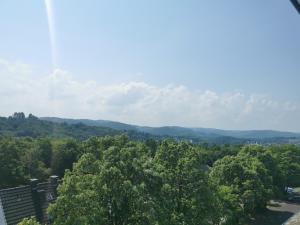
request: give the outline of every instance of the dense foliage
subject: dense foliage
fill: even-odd
[[[270,199],[283,196],[285,186],[300,186],[300,148],[293,145],[276,145],[270,146],[248,145],[195,145],[185,142],[178,142],[170,140],[156,141],[150,139],[146,141],[131,141],[126,135],[111,137],[93,137],[83,141],[75,139],[0,137],[0,188],[12,187],[23,184],[30,178],[47,179],[52,173],[61,176],[63,182],[59,187],[59,196],[55,204],[51,205],[49,212],[55,224],[110,224],[114,225],[123,224],[173,224],[242,224],[245,220],[264,208]]]
[[[208,177],[204,169],[201,153],[191,146],[184,143],[179,144],[169,141],[162,141],[153,155],[153,149],[142,142],[131,142],[124,135],[116,138],[94,138],[84,143],[86,151],[74,167],[73,171],[67,171],[63,180],[63,184],[59,189],[59,196],[56,203],[50,207],[50,213],[53,217],[56,224],[192,224],[199,224],[199,220],[204,224],[212,224],[219,219],[216,213],[218,205],[208,181]]]

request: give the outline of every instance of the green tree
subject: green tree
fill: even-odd
[[[285,178],[284,182],[285,186],[290,186],[295,187],[300,186],[300,148],[299,146],[291,145],[283,145],[279,146],[273,146],[271,147],[273,154],[274,154],[278,164],[279,170],[283,173],[283,177]]]
[[[285,179],[286,179],[283,171],[279,166],[280,164],[276,159],[270,150],[271,149],[258,145],[251,145],[243,147],[239,155],[243,155],[246,157],[254,157],[258,159],[265,167],[269,176],[272,177],[272,188],[274,197],[280,196],[283,191],[286,184],[285,183]]]
[[[53,151],[53,147],[50,139],[46,138],[41,138],[37,140],[37,147],[39,154],[40,160],[44,163],[47,168],[50,168],[51,166],[52,157]]]
[[[213,185],[215,185],[218,189],[220,199],[223,206],[223,215],[225,220],[229,224],[241,222],[241,218],[245,218],[253,214],[258,210],[264,208],[272,195],[272,178],[263,164],[257,158],[242,154],[235,156],[226,156],[222,159],[217,161],[214,165],[210,174],[210,179]]]
[[[25,178],[24,169],[21,162],[21,157],[22,151],[14,140],[10,138],[0,138],[0,188],[5,188],[14,186],[19,185],[25,182]]]
[[[36,178],[40,180],[45,180],[49,177],[50,173],[50,168],[47,168],[43,161],[41,160],[40,153],[39,149],[38,149],[35,147],[33,147],[24,152],[24,154],[22,157],[21,161],[23,165],[25,175],[27,180],[31,178]]]
[[[171,141],[163,141],[160,146],[155,157],[155,163],[156,169],[162,178],[163,183],[160,191],[159,200],[161,206],[160,211],[160,218],[161,224],[199,224],[199,220],[203,225],[208,224],[216,224],[219,222],[220,216],[218,212],[217,204],[213,189],[209,184],[207,175],[204,169],[206,168],[203,162],[202,154],[194,148],[185,143],[178,144]]]
[[[74,163],[77,161],[81,154],[81,150],[78,141],[77,141],[73,139],[68,139],[66,140],[62,140],[55,144],[54,150],[53,152],[52,163],[51,165],[52,173],[57,175],[61,177],[63,177],[64,174],[66,169],[72,169]]]
[[[40,225],[40,223],[33,217],[29,218],[26,218],[22,220],[22,221],[17,224],[18,225]]]
[[[54,224],[74,225],[105,224],[103,220],[105,216],[100,204],[101,198],[98,182],[99,171],[101,167],[93,155],[87,154],[81,158],[72,171],[67,170],[63,180],[63,184],[58,188],[59,195],[55,203],[49,207],[49,213],[54,220]]]

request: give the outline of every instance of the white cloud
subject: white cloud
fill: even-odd
[[[74,79],[69,72],[57,69],[51,74],[37,77],[30,66],[20,63],[12,63],[0,59],[0,114],[6,116],[18,111],[31,112],[39,116],[54,116],[78,118],[105,119],[113,120],[136,124],[156,126],[165,125],[175,125],[199,127],[211,127],[233,129],[271,129],[299,131],[300,119],[300,110],[299,103],[286,101],[278,101],[266,95],[246,95],[240,92],[224,93],[217,93],[211,90],[204,91],[192,90],[180,85],[168,85],[164,87],[160,87],[141,82],[133,82],[102,86],[93,81],[80,82]]]

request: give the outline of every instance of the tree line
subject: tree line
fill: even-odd
[[[48,210],[55,224],[77,225],[86,224],[115,225],[132,224],[179,225],[242,224],[258,212],[264,210],[270,199],[283,197],[285,186],[300,186],[300,147],[292,145],[274,145],[270,146],[250,145],[195,145],[185,142],[178,142],[171,140],[156,141],[151,139],[144,141],[134,141],[123,135],[118,136],[94,137],[81,141],[73,139],[24,138],[0,137],[0,188],[16,186],[25,183],[30,178],[47,179],[51,173],[58,175],[62,178],[62,183],[58,189],[59,196],[55,203],[50,206]],[[32,219],[27,219],[23,224],[31,224]]]

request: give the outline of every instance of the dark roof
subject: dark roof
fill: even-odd
[[[8,189],[0,190],[0,196],[4,213],[6,221],[8,225],[14,225],[24,218],[27,217],[35,216],[35,211],[34,204],[32,199],[31,190],[30,186],[25,186],[23,187],[14,188]]]
[[[32,180],[30,185],[0,190],[0,202],[2,205],[4,215],[7,225],[15,225],[23,219],[29,217],[33,216],[37,218],[41,223],[45,224],[49,223],[49,219],[47,213],[47,209],[50,203],[54,201],[57,195],[56,191],[58,183],[56,176],[56,181],[50,178],[49,182],[37,183],[37,180]]]

